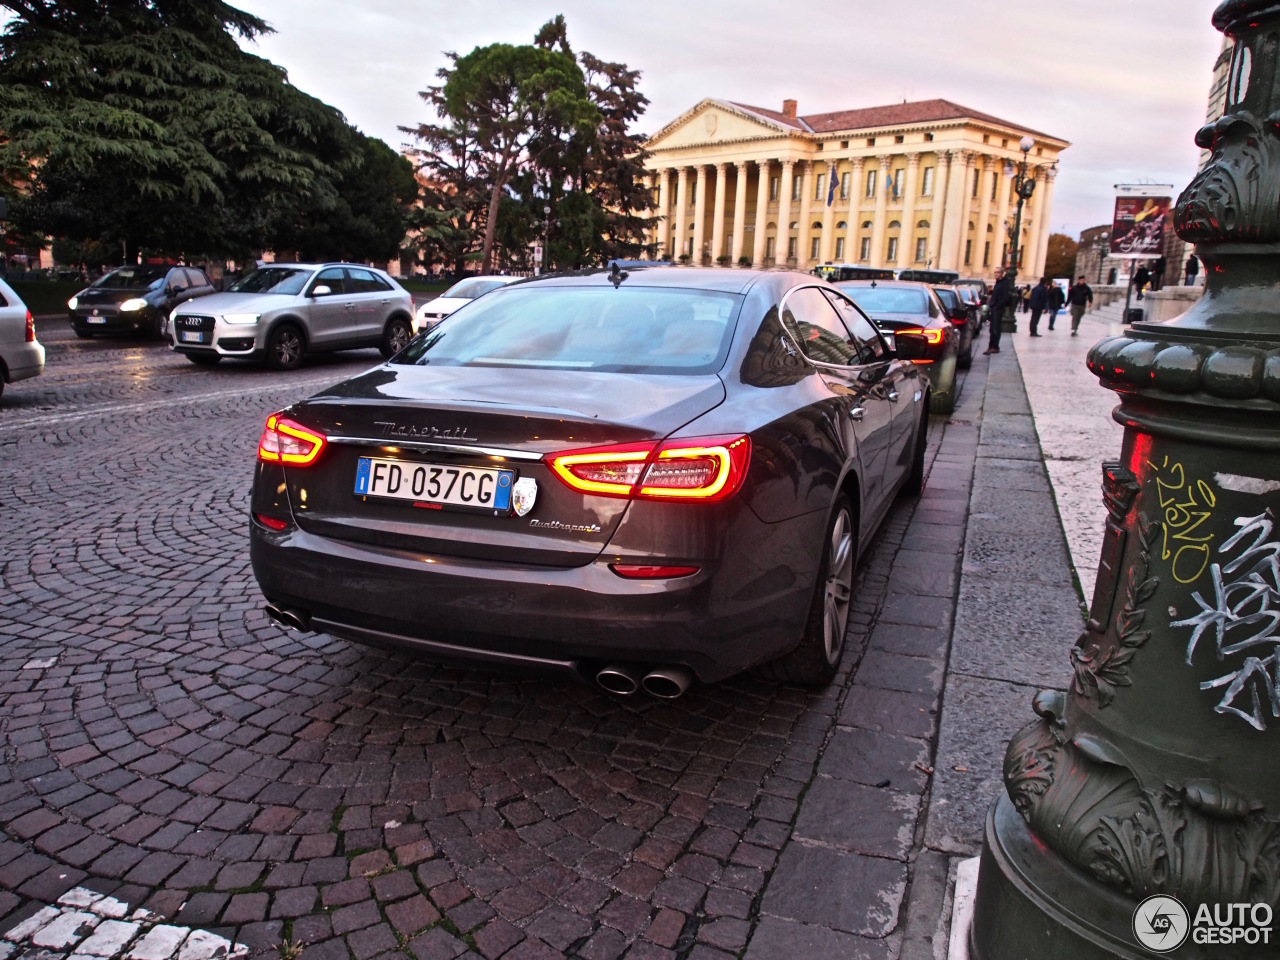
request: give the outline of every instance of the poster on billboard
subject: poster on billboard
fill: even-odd
[[[1144,258],[1157,258],[1163,255],[1166,225],[1173,206],[1172,198],[1168,196],[1121,195],[1117,196],[1110,241],[1110,252],[1113,257]]]

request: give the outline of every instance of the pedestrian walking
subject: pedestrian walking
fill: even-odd
[[[1163,286],[1163,281],[1167,266],[1166,257],[1162,256],[1154,261],[1151,272],[1151,288],[1153,292],[1161,290]]]
[[[1049,292],[1050,302],[1049,322],[1048,329],[1053,332],[1055,321],[1060,315],[1062,309],[1066,301],[1066,295],[1062,288],[1055,283],[1051,285]]]
[[[1135,273],[1133,279],[1133,284],[1137,292],[1137,297],[1136,299],[1140,301],[1144,299],[1144,290],[1150,281],[1151,274],[1144,263]]]
[[[1067,295],[1067,302],[1070,308],[1072,323],[1072,336],[1078,335],[1078,328],[1088,306],[1092,305],[1093,293],[1082,274],[1070,289]]]
[[[1014,293],[1012,281],[1006,273],[998,270],[996,282],[992,290],[988,301],[990,326],[989,345],[984,355],[998,353],[1005,310],[1010,306]]]
[[[1030,311],[1030,304],[1031,286],[1029,285],[1020,288],[1019,293],[1019,305],[1021,312],[1026,313]]]
[[[1199,272],[1199,263],[1198,259],[1195,255],[1191,255],[1186,262],[1185,269],[1185,286],[1194,286]]]
[[[1038,328],[1042,314],[1049,306],[1049,294],[1050,278],[1046,276],[1041,278],[1039,282],[1030,292],[1028,296],[1028,305],[1030,312],[1030,337],[1041,337]]]

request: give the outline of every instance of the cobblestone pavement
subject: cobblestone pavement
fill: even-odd
[[[0,415],[0,937],[77,887],[268,954],[314,960],[383,957],[589,958],[896,957],[901,944],[903,905],[923,824],[946,638],[954,597],[976,433],[972,425],[935,423],[931,432],[932,486],[921,501],[901,501],[860,570],[844,667],[828,690],[810,691],[747,676],[694,690],[677,702],[611,698],[589,687],[453,669],[316,635],[284,633],[264,616],[247,557],[246,512],[255,445],[265,413],[378,361],[375,352],[345,353],[285,375],[231,364],[201,370],[154,344],[74,341],[56,325],[40,327],[50,353],[46,376],[5,390]]]

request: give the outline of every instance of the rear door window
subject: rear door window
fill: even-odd
[[[822,291],[814,287],[806,287],[791,291],[784,299],[781,316],[783,325],[810,359],[824,363],[846,366],[859,363],[858,350],[840,318]]]
[[[887,359],[888,351],[887,345],[875,327],[858,309],[852,302],[831,291],[823,291],[835,308],[857,349],[857,363],[864,364],[874,363]]]
[[[347,268],[347,277],[350,285],[349,292],[354,293],[375,293],[387,291],[391,289],[390,285],[370,271],[351,268]]]

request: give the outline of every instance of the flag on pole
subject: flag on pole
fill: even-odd
[[[835,161],[832,161],[829,166],[828,180],[829,182],[828,194],[826,204],[829,208],[834,200],[837,174]]]

